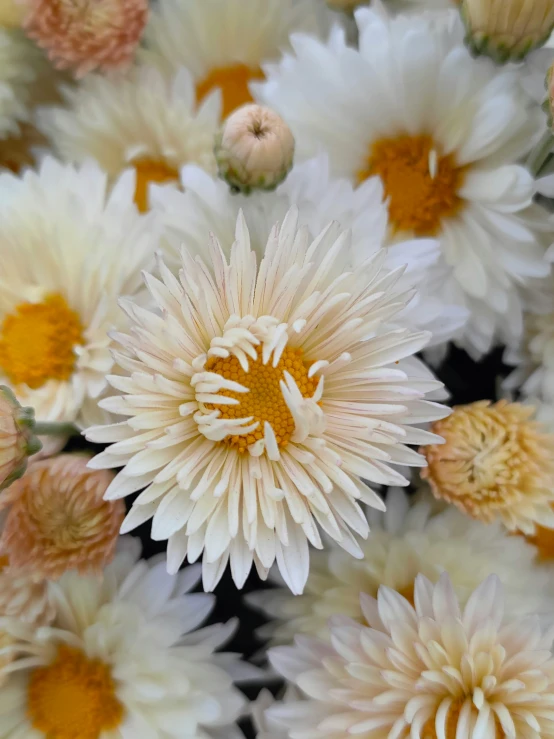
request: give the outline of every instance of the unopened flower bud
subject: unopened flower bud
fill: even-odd
[[[272,190],[285,179],[293,164],[295,142],[290,128],[275,112],[263,106],[252,104],[239,108],[224,123],[216,139],[215,152],[219,175],[229,183],[232,188],[247,194],[253,189]]]
[[[554,27],[554,0],[545,0],[541,3],[534,0],[461,0],[461,13],[467,29],[466,43],[474,53],[488,55],[497,62],[516,61],[521,59],[534,49],[542,45],[549,37]]]
[[[6,386],[0,386],[0,491],[6,488],[15,480],[22,476],[26,469],[28,457],[40,450],[41,445],[34,435],[34,411],[30,408],[22,408],[11,391]]]

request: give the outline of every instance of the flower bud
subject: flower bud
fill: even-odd
[[[498,62],[515,61],[522,59],[532,50],[542,45],[549,37],[554,27],[554,0],[547,0],[539,3],[535,0],[461,0],[461,12],[467,31],[466,43],[473,53],[488,55]]]
[[[247,194],[253,189],[272,190],[285,179],[293,164],[294,148],[294,138],[289,127],[275,112],[263,106],[252,104],[243,106],[233,113],[224,123],[216,139],[215,152],[220,177],[226,180],[233,189]]]
[[[0,491],[6,488],[24,473],[27,465],[27,458],[41,449],[41,444],[33,434],[34,428],[34,412],[32,408],[22,408],[11,391],[6,386],[0,386]]]

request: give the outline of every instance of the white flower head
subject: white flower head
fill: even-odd
[[[297,160],[313,156],[320,149],[328,151],[332,174],[360,183],[372,176],[381,176],[389,206],[390,229],[396,238],[414,235],[440,238],[443,263],[452,270],[442,286],[449,299],[470,310],[471,318],[460,341],[474,357],[480,357],[497,341],[513,344],[520,339],[526,287],[531,287],[549,272],[542,241],[529,210],[535,187],[530,173],[518,163],[540,135],[542,114],[522,90],[515,71],[497,67],[488,59],[473,59],[464,45],[461,20],[441,25],[424,15],[389,19],[366,7],[355,12],[361,38],[358,50],[348,47],[341,32],[335,28],[326,44],[301,33],[293,36],[294,54],[286,54],[280,64],[265,66],[267,81],[252,85],[258,98],[285,116],[295,136]]]
[[[319,35],[328,27],[329,19],[324,3],[320,0],[202,0],[161,0],[152,10],[145,34],[144,59],[165,71],[174,71],[180,67],[189,69],[196,83],[197,96],[201,100],[213,90],[218,90],[223,102],[222,117],[226,119],[238,106],[254,101],[249,86],[252,80],[263,79],[262,65],[279,59],[283,50],[289,48],[291,32],[298,31]]]
[[[263,258],[258,261],[243,214],[237,218],[236,237],[228,259],[216,239],[212,237],[208,260],[196,257],[184,246],[178,280],[160,260],[160,278],[144,277],[160,313],[143,310],[128,300],[122,304],[133,323],[132,334],[115,336],[123,349],[114,355],[127,376],[108,378],[121,395],[101,402],[105,409],[128,417],[123,423],[89,429],[88,439],[112,445],[88,464],[97,467],[123,467],[105,494],[114,499],[147,487],[135,501],[123,527],[126,531],[153,517],[152,537],[168,540],[168,567],[175,572],[185,557],[194,562],[204,550],[204,587],[213,589],[229,560],[235,582],[241,588],[253,563],[264,578],[275,560],[292,592],[302,592],[309,570],[308,540],[317,548],[323,547],[318,526],[352,554],[362,556],[351,531],[366,537],[369,528],[359,503],[382,507],[381,499],[359,478],[378,484],[408,484],[392,465],[419,466],[423,458],[406,444],[427,443],[438,438],[412,426],[449,413],[446,408],[423,400],[425,393],[441,386],[428,377],[411,376],[400,363],[425,345],[429,335],[400,328],[388,329],[387,322],[404,307],[410,295],[395,286],[402,270],[384,271],[384,251],[351,272],[346,269],[350,235],[333,222],[312,241],[306,228],[298,229],[298,211],[290,210],[280,227],[271,230]]]
[[[336,545],[312,555],[312,564],[304,594],[293,598],[277,573],[272,571],[269,578],[282,587],[251,593],[246,598],[252,606],[262,610],[272,621],[260,628],[260,637],[270,637],[272,644],[290,643],[297,633],[329,639],[328,621],[331,616],[342,615],[361,621],[360,592],[376,597],[380,586],[386,586],[400,593],[413,604],[415,578],[420,573],[435,583],[443,572],[447,572],[461,605],[465,605],[472,592],[489,574],[497,574],[505,588],[506,612],[514,616],[551,612],[554,604],[554,590],[551,585],[552,570],[536,564],[536,549],[522,538],[510,535],[498,524],[488,526],[473,520],[451,506],[438,513],[433,511],[434,499],[430,495],[411,504],[402,489],[391,489],[385,500],[387,508],[385,513],[372,509],[368,511],[371,534],[362,545],[364,558],[359,560],[346,556]]]
[[[435,585],[421,575],[416,580],[413,606],[395,591],[382,586],[376,599],[362,595],[362,608],[367,626],[337,616],[331,623],[332,643],[328,644],[304,637],[298,638],[294,647],[278,647],[270,652],[271,661],[276,670],[301,689],[307,700],[268,708],[268,716],[287,728],[290,739],[319,738],[359,735],[372,739],[436,739],[456,739],[482,736],[488,739],[535,739],[554,735],[554,723],[551,708],[554,701],[554,659],[551,654],[553,630],[542,631],[536,618],[514,621],[504,620],[502,589],[497,577],[491,576],[476,589],[463,609],[459,605],[448,576],[444,573]]]
[[[216,95],[210,94],[196,111],[195,89],[190,72],[183,67],[166,76],[153,67],[139,66],[126,75],[107,77],[99,74],[87,76],[78,86],[64,89],[65,105],[45,107],[37,112],[38,126],[49,139],[56,153],[65,161],[81,163],[93,157],[112,178],[117,177],[127,167],[134,167],[137,176],[135,198],[140,211],[147,211],[150,183],[177,182],[179,169],[185,164],[194,163],[211,172],[215,172],[214,140],[219,118],[220,104]]]
[[[233,736],[234,723],[244,709],[245,699],[233,684],[234,680],[255,677],[256,671],[241,663],[236,655],[215,653],[233,635],[233,622],[200,628],[214,606],[213,596],[202,593],[190,594],[201,574],[198,567],[187,568],[177,575],[167,575],[162,559],[138,560],[140,548],[124,540],[120,552],[100,577],[67,573],[56,583],[49,584],[56,615],[51,625],[35,628],[12,619],[1,619],[0,624],[13,641],[8,650],[15,658],[3,672],[7,679],[0,692],[0,738],[11,739],[17,733],[27,739],[45,739],[55,736],[97,737],[103,739],[178,739],[184,735],[197,739],[213,736]]]
[[[392,270],[406,264],[406,270],[399,281],[406,289],[417,287],[417,292],[406,308],[395,319],[401,325],[416,330],[426,330],[433,333],[428,346],[440,345],[457,335],[467,320],[468,314],[464,308],[451,303],[442,286],[449,272],[440,258],[440,248],[436,239],[422,238],[390,243],[388,239],[388,213],[380,177],[370,178],[356,189],[346,178],[335,178],[330,175],[328,156],[322,155],[294,166],[284,182],[274,192],[253,192],[247,197],[231,193],[227,185],[193,165],[184,167],[181,172],[181,188],[153,187],[151,195],[151,205],[159,216],[164,228],[162,243],[165,258],[172,267],[178,268],[182,242],[201,256],[207,254],[206,233],[213,232],[227,254],[233,242],[237,217],[240,210],[244,212],[248,224],[252,248],[262,259],[268,234],[275,223],[281,221],[292,205],[298,208],[300,224],[308,227],[311,237],[315,238],[332,219],[351,230],[352,238],[349,257],[354,269],[379,251],[384,250],[385,267]]]
[[[21,404],[34,407],[37,420],[79,423],[88,415],[107,385],[106,376],[113,364],[107,331],[121,323],[121,312],[116,304],[119,296],[136,294],[141,288],[140,270],[152,261],[158,235],[152,215],[139,216],[133,202],[134,178],[132,171],[125,173],[108,192],[108,178],[95,163],[89,162],[79,167],[65,166],[47,156],[37,173],[29,171],[21,178],[6,173],[0,176],[0,239],[2,243],[2,269],[0,273],[0,382],[12,388]]]

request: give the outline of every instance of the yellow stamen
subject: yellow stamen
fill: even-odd
[[[413,136],[403,135],[398,137],[380,139],[373,144],[366,165],[358,172],[358,183],[362,182],[369,177],[377,175],[381,177],[385,192],[385,197],[389,199],[389,212],[391,224],[396,232],[411,232],[420,236],[432,236],[438,233],[443,219],[456,215],[464,203],[457,193],[463,183],[464,169],[456,164],[453,155],[439,155],[436,145],[430,135]]]
[[[158,184],[163,184],[171,182],[178,182],[179,178],[179,174],[176,168],[170,166],[163,161],[144,158],[133,161],[132,164],[136,172],[135,202],[140,212],[143,213],[147,212],[149,208],[149,186],[151,183]]]
[[[25,384],[34,389],[41,387],[48,380],[68,380],[74,370],[75,360],[74,347],[83,343],[83,328],[77,313],[70,308],[64,298],[58,294],[50,294],[40,303],[23,303],[17,306],[13,312],[6,316],[0,328],[0,369],[14,385]]]
[[[250,417],[259,422],[258,427],[248,436],[228,436],[226,442],[238,447],[238,452],[245,452],[248,446],[260,439],[264,438],[264,422],[268,422],[272,427],[278,444],[282,447],[287,445],[295,429],[294,420],[283,397],[280,384],[286,370],[293,377],[304,398],[313,397],[318,384],[318,377],[308,378],[309,366],[303,361],[302,350],[286,347],[276,368],[274,368],[271,361],[267,364],[262,363],[260,351],[255,361],[249,360],[249,370],[245,372],[235,357],[209,359],[205,370],[219,374],[227,379],[237,382],[249,389],[249,393],[238,393],[225,390],[219,394],[239,400],[239,405],[206,405],[207,410],[220,409],[222,419],[237,419]]]
[[[252,68],[240,63],[212,69],[209,73],[197,86],[196,93],[198,102],[202,101],[206,95],[216,88],[221,88],[223,99],[223,108],[222,117],[226,118],[237,108],[247,103],[253,102],[253,98],[249,90],[248,83],[254,80],[261,80],[265,78],[262,70],[258,67]]]
[[[27,715],[31,725],[49,739],[98,739],[103,732],[116,729],[122,722],[124,713],[123,707],[116,696],[116,688],[109,666],[97,659],[90,659],[78,649],[62,645],[58,650],[56,657],[50,665],[34,669],[29,680],[27,696]]]

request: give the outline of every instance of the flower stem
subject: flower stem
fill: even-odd
[[[542,168],[548,156],[551,152],[554,146],[554,141],[552,131],[547,131],[531,152],[526,163],[527,167],[534,176],[537,176]]]
[[[70,423],[42,422],[36,422],[34,428],[34,432],[37,436],[54,435],[67,435],[72,436],[78,434],[79,432],[75,425]]]

